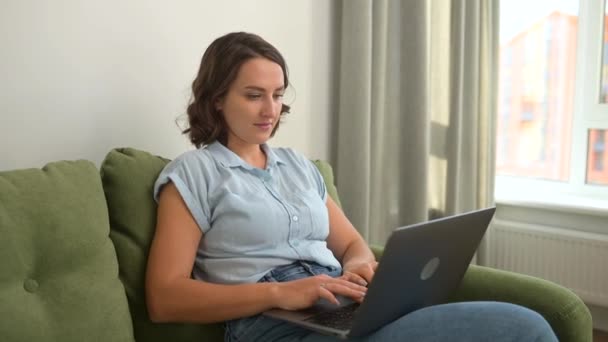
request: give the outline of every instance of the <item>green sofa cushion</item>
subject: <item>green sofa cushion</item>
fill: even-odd
[[[0,340],[10,341],[134,341],[126,296],[118,275],[118,266],[115,251],[110,239],[107,209],[98,172],[94,164],[87,161],[64,161],[47,164],[44,168],[0,172],[0,271]]]
[[[169,160],[143,151],[130,148],[118,148],[109,152],[101,166],[101,176],[109,211],[111,230],[110,236],[116,248],[120,269],[120,277],[125,287],[129,301],[136,339],[140,341],[201,341],[201,335],[210,340],[223,341],[223,330],[221,324],[155,324],[149,320],[145,302],[144,281],[147,258],[156,223],[156,205],[152,196],[154,183],[158,175]],[[326,182],[329,195],[339,204],[339,200],[333,181],[332,168],[325,162],[316,160],[315,164],[319,169]]]

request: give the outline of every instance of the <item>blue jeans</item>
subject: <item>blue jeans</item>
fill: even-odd
[[[461,302],[427,307],[408,314],[367,336],[350,340],[360,342],[411,341],[494,341],[498,342],[515,341],[558,341],[551,328],[541,315],[524,307],[506,303],[492,302]],[[269,342],[273,341],[332,342],[341,341],[336,337],[322,335],[288,323],[260,315],[234,320],[226,322],[225,341],[232,342],[254,341]],[[340,276],[341,269],[321,266],[315,263],[301,261],[276,268],[263,277],[259,282],[283,282],[321,274],[327,274],[335,277]]]

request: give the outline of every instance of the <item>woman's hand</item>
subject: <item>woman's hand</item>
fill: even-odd
[[[349,297],[358,302],[361,302],[367,290],[367,288],[346,280],[341,277],[337,278],[333,278],[327,275],[320,275],[302,279],[280,283],[276,283],[276,307],[287,310],[297,310],[307,308],[316,303],[319,299],[323,298],[339,306],[339,302],[334,295],[340,295]]]
[[[351,263],[345,264],[343,268],[343,274],[340,278],[344,279],[362,286],[367,286],[372,280],[379,262],[373,261],[366,261],[368,262]]]

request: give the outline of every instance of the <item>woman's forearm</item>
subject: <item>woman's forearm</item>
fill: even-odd
[[[164,286],[148,287],[147,292],[147,305],[151,320],[157,322],[179,322],[212,323],[254,315],[274,307],[277,299],[277,285],[272,283],[262,283],[231,285],[221,285],[189,279],[178,279]]]

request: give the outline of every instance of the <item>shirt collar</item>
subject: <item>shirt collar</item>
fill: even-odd
[[[249,170],[254,168],[243,160],[236,154],[218,141],[216,141],[205,147],[217,161],[225,167],[242,167]],[[267,170],[278,164],[285,164],[285,162],[265,143],[260,146],[266,154],[267,158]]]

